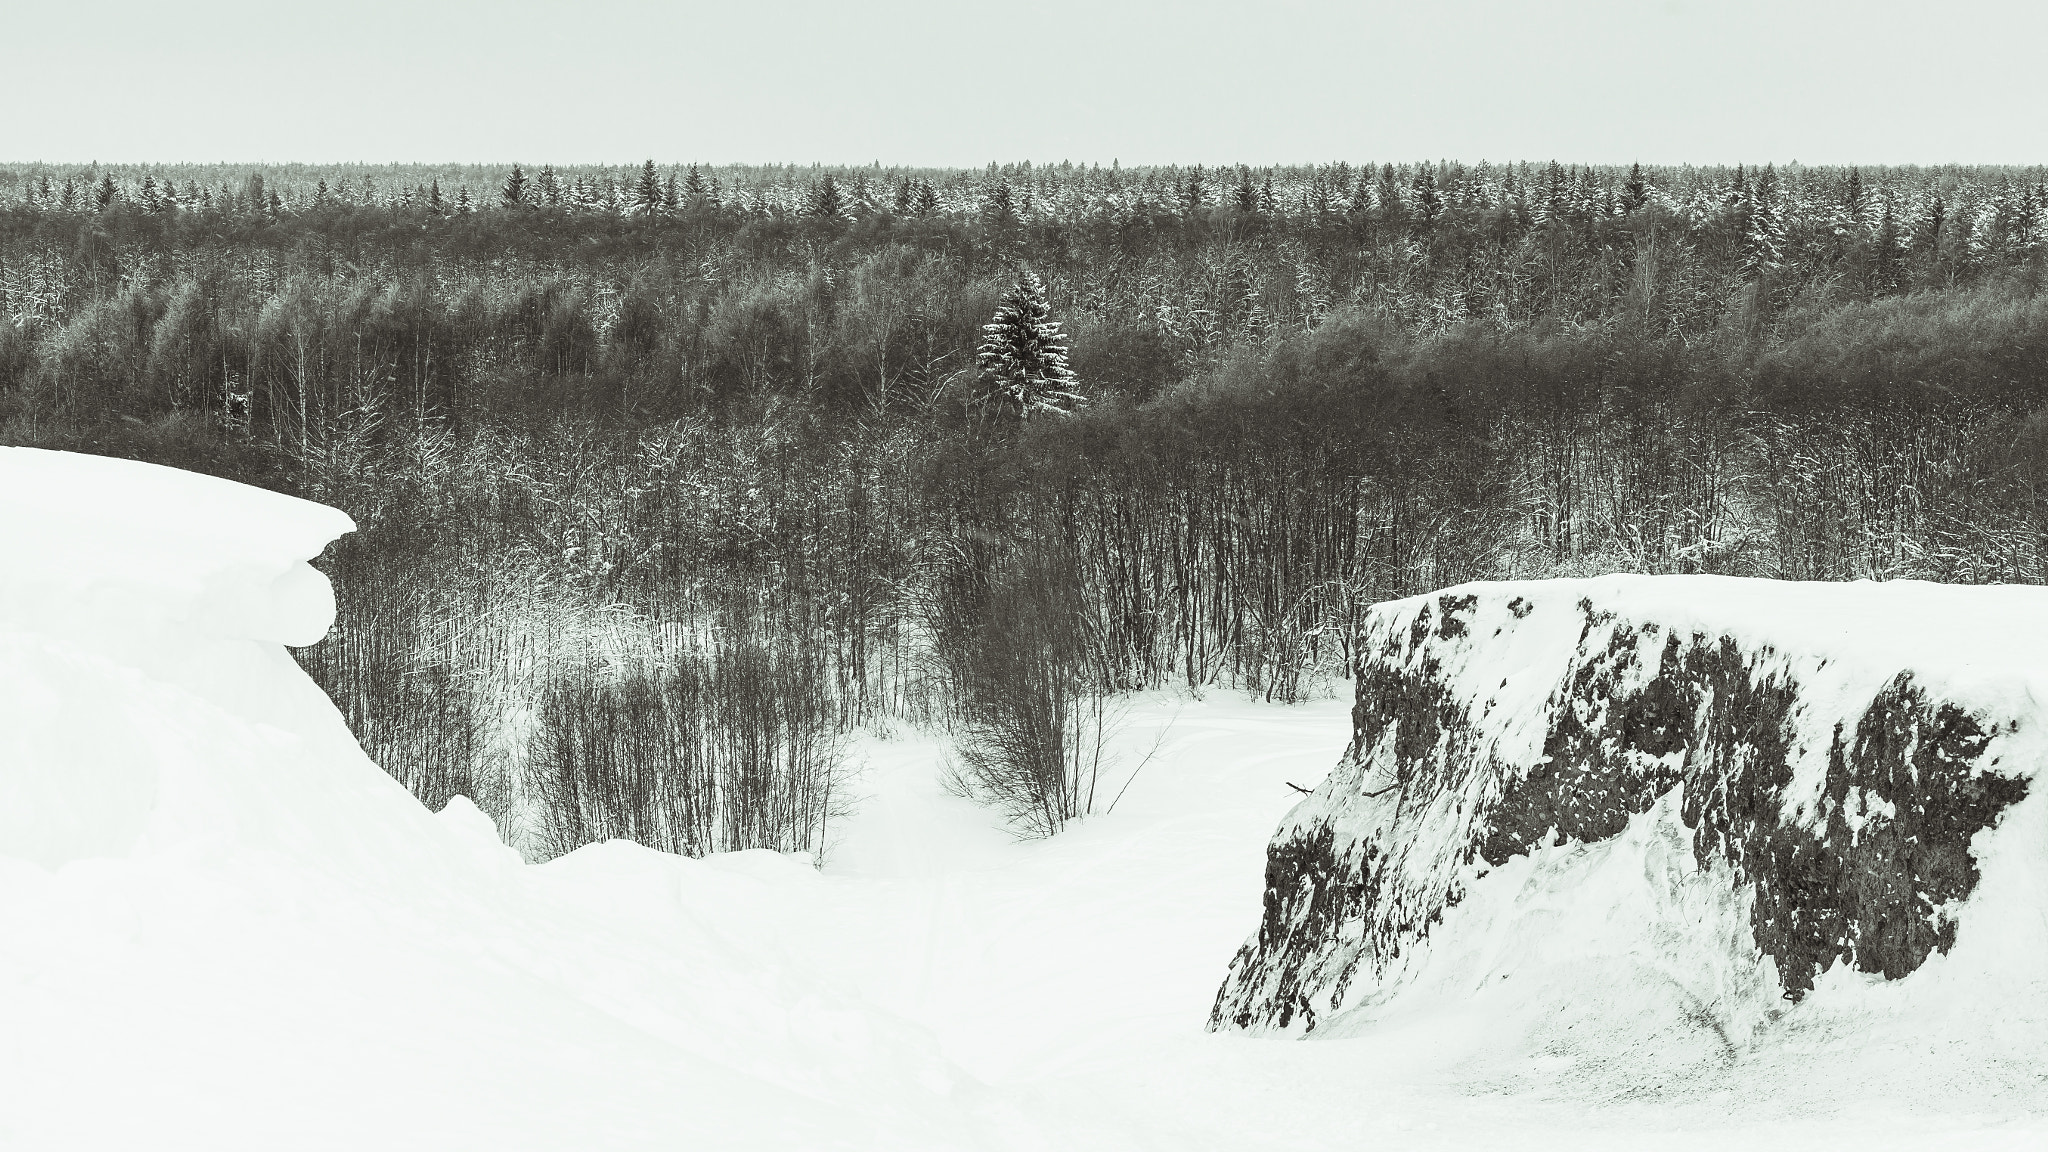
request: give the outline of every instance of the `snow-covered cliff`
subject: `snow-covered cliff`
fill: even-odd
[[[2048,847],[2035,780],[2048,704],[2048,588],[1798,584],[1713,577],[1623,577],[1469,585],[1373,608],[1360,649],[1353,743],[1335,771],[1285,819],[1269,845],[1263,920],[1236,957],[1212,1008],[1211,1028],[1328,1032],[1394,1010],[1406,996],[1488,994],[1537,964],[1587,986],[1555,994],[1562,1012],[1644,972],[1680,990],[1673,1001],[1737,1048],[1817,987],[1852,972],[1895,981],[1952,952],[1971,951],[1970,971],[2039,984]]]

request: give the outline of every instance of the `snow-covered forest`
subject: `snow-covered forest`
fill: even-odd
[[[2037,416],[2048,375],[2048,174],[2039,168],[1687,168],[1431,163],[1284,168],[1007,165],[978,170],[648,165],[627,167],[0,166],[0,442],[132,456],[257,483],[342,507],[362,526],[325,556],[342,605],[334,636],[300,655],[378,762],[432,806],[470,794],[536,859],[619,834],[684,852],[823,844],[847,737],[857,726],[951,731],[969,776],[1026,831],[1049,832],[1101,801],[1085,787],[1108,695],[1137,688],[1227,686],[1286,702],[1329,692],[1365,604],[1476,578],[1636,572],[2043,582],[2048,422]],[[1043,319],[1070,337],[1071,402],[1035,420],[992,420],[976,400],[983,329],[1024,275],[1043,281]]]

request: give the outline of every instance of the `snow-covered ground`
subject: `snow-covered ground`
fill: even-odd
[[[1626,919],[1628,896],[1667,864],[1654,820],[1611,843],[1540,852],[1460,910],[1468,926],[1431,996],[1338,1037],[1304,1040],[1205,1033],[1202,1027],[1230,956],[1258,921],[1266,839],[1294,801],[1335,763],[1351,733],[1344,702],[1268,707],[1226,695],[1132,698],[1109,794],[1142,762],[1117,807],[1047,842],[1020,842],[938,784],[941,748],[917,735],[859,741],[862,804],[838,829],[822,867],[757,851],[693,862],[614,842],[535,867],[519,863],[472,805],[431,816],[365,758],[281,645],[323,632],[332,600],[304,560],[347,523],[333,511],[216,482],[0,448],[0,991],[0,1149],[714,1149],[1989,1148],[2048,1147],[2039,1094],[1901,1096],[1892,1090],[1927,1054],[1878,1015],[1827,1014],[1763,1061],[1804,1085],[1784,1097],[1670,1090],[1650,1081],[1625,1098],[1589,1089],[1552,1058],[1528,1004],[1629,1004],[1640,989],[1570,979],[1575,956],[1545,924],[1591,923],[1604,955],[1658,944]],[[1540,976],[1550,996],[1465,995],[1464,965],[1482,962]],[[1810,1064],[1847,1044],[1862,1054],[1828,1094]],[[2002,988],[1949,1004],[1997,1029]],[[1656,1061],[1655,1038],[1616,1036],[1617,1060]],[[2048,1038],[2026,1033],[2010,1043],[2048,1073]]]

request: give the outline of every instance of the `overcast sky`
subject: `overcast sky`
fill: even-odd
[[[0,160],[629,162],[764,161],[978,165],[993,160],[1251,163],[1442,158],[1624,162],[2048,163],[2048,2],[1809,0],[1450,0],[1159,4],[1085,0],[662,3],[657,0],[360,0],[309,5],[281,0],[110,0],[73,4],[0,2],[7,41]]]

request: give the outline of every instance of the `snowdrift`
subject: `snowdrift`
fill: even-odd
[[[700,863],[614,842],[527,868],[466,800],[436,817],[365,757],[336,710],[281,645],[317,642],[334,619],[332,589],[307,562],[353,524],[337,510],[219,480],[139,463],[25,449],[0,450],[0,1148],[958,1147],[958,1076],[927,1035],[846,995],[774,909],[820,882],[806,862],[755,852]]]
[[[2036,784],[2048,699],[2048,589],[1891,583],[1799,584],[1712,577],[1622,577],[1472,585],[1374,607],[1361,639],[1353,741],[1334,772],[1284,820],[1269,844],[1262,923],[1234,960],[1213,1005],[1210,1028],[1358,1036],[1422,1012],[1484,1019],[1467,1053],[1479,1083],[1527,1078],[1531,1057],[1597,1074],[1580,1080],[1632,1091],[1747,1064],[1798,1065],[1794,1054],[1857,1049],[1868,1073],[1920,1092],[1948,1086],[2046,1100],[2038,1070],[2048,949],[2048,814]],[[1873,1051],[1904,1044],[1918,1056],[1878,1060]]]

